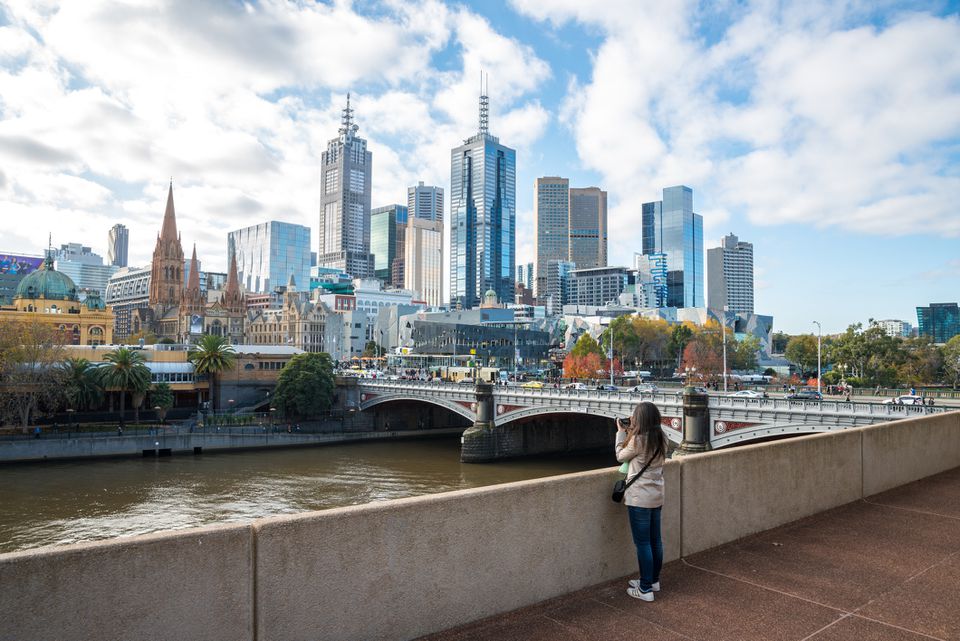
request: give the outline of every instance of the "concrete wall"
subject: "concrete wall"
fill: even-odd
[[[186,531],[0,556],[0,639],[199,639],[220,640],[408,639],[637,572],[624,506],[612,504],[608,495],[616,474],[610,469],[263,520],[244,525]],[[960,414],[949,414],[692,456],[667,463],[664,520],[665,557],[670,560],[854,500],[886,488],[960,465]]]

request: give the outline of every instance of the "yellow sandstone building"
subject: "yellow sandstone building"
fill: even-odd
[[[48,255],[42,267],[21,280],[13,297],[11,306],[0,306],[0,314],[5,319],[50,325],[62,332],[65,345],[103,345],[112,343],[114,322],[112,310],[106,306],[99,293],[90,293],[82,303],[75,284],[69,276],[53,269],[53,258]]]

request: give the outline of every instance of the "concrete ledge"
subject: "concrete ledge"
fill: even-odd
[[[636,558],[624,507],[613,503],[609,497],[616,474],[613,470],[601,470],[299,515],[266,519],[256,523],[258,592],[257,637],[260,641],[401,639],[411,638],[530,604],[636,571]],[[679,466],[671,462],[667,467],[670,506],[666,510],[664,527],[669,559],[679,554]]]
[[[252,528],[248,526],[219,526],[85,544],[42,549],[2,555],[0,566],[0,638],[26,641],[43,639],[151,641],[174,639],[241,641],[253,638]]]
[[[682,555],[686,556],[861,498],[861,429],[806,436],[769,443],[742,446],[734,449],[689,456],[682,459]]]
[[[960,466],[960,411],[919,418],[909,419],[862,428],[863,436],[863,496],[870,496],[949,469]]]

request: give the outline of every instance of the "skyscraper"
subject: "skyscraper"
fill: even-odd
[[[102,257],[92,252],[91,248],[77,243],[62,244],[60,248],[54,252],[55,266],[57,270],[69,276],[80,291],[81,300],[85,298],[87,291],[95,291],[104,297],[109,279],[120,267],[112,265],[104,265]]]
[[[238,279],[248,293],[270,293],[279,287],[285,286],[293,274],[296,283],[310,283],[310,227],[275,220],[259,224],[230,232],[227,239],[227,257],[236,256],[238,268]]]
[[[932,303],[926,307],[917,307],[918,327],[918,335],[931,338],[934,343],[945,343],[955,336],[960,334],[960,310],[957,303]]]
[[[723,238],[721,246],[707,251],[707,280],[708,308],[719,310],[726,308],[729,312],[753,314],[754,307],[753,244],[739,241],[737,236],[731,233]]]
[[[119,267],[126,267],[128,263],[129,232],[125,225],[120,224],[116,224],[108,231],[108,264]]]
[[[537,240],[536,259],[537,270],[535,292],[539,299],[547,292],[548,264],[552,261],[567,261],[569,256],[569,180],[561,177],[543,177],[535,179],[534,209],[534,226]],[[553,287],[548,293],[553,294]]]
[[[410,217],[434,221],[443,221],[444,213],[444,191],[442,187],[432,186],[426,186],[421,180],[417,186],[408,187],[408,202],[407,207]]]
[[[421,299],[431,306],[441,305],[442,289],[442,262],[443,226],[441,222],[411,217],[407,223],[404,246],[404,288],[418,292]]]
[[[644,255],[663,254],[666,262],[667,307],[704,307],[703,276],[703,217],[693,212],[692,203],[692,189],[685,186],[675,186],[663,189],[663,200],[642,204],[642,250]]]
[[[402,205],[395,204],[373,209],[371,215],[371,232],[370,249],[374,257],[374,273],[375,277],[385,283],[402,286],[402,281],[398,283],[394,282],[392,275],[396,260],[403,261],[405,236],[408,217],[408,208]]]
[[[338,137],[330,140],[327,149],[322,155],[318,266],[339,268],[357,279],[373,276],[373,257],[370,251],[370,230],[372,155],[367,149],[365,140],[355,135],[359,127],[352,122],[353,115],[348,94],[346,107],[343,111],[342,122]]]
[[[607,266],[607,193],[596,187],[570,188],[568,230],[569,260],[577,264],[578,269]]]
[[[498,138],[488,133],[488,96],[480,95],[479,132],[451,151],[450,298],[451,305],[466,308],[478,307],[484,294],[491,289],[501,301],[513,300],[515,276],[516,210],[515,203],[516,151],[499,143]]]

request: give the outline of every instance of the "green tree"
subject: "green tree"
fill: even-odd
[[[102,383],[105,388],[118,390],[120,399],[120,424],[123,425],[125,420],[125,399],[126,393],[137,394],[145,391],[149,388],[151,377],[150,371],[146,365],[143,355],[140,351],[121,347],[107,353],[104,357],[105,365],[98,369],[102,377]]]
[[[817,355],[818,351],[817,338],[809,334],[790,337],[784,353],[785,358],[796,365],[801,375],[816,369],[817,365]]]
[[[296,418],[310,418],[330,409],[335,386],[332,361],[328,353],[305,353],[293,356],[281,371],[273,398],[274,406],[285,416]]]
[[[577,341],[570,353],[575,357],[583,357],[589,354],[595,354],[600,356],[601,360],[606,358],[603,350],[596,340],[588,333],[584,333]]]
[[[160,408],[157,412],[161,422],[164,422],[167,411],[174,406],[174,397],[171,389],[168,383],[164,382],[159,382],[154,385],[150,392],[150,406]]]
[[[684,350],[689,342],[694,338],[694,330],[687,322],[674,327],[671,333],[668,343],[668,350],[670,355],[675,361],[679,369],[680,363]]]
[[[960,334],[949,339],[942,349],[943,361],[943,367],[946,381],[955,389],[960,385]]]
[[[236,362],[236,353],[233,347],[224,336],[203,335],[199,340],[196,345],[189,350],[187,358],[192,363],[197,373],[207,375],[210,381],[210,397],[213,409],[216,409],[218,395],[219,377],[220,373],[233,367]]]
[[[103,388],[100,374],[97,367],[85,358],[68,358],[60,364],[64,378],[63,382],[66,401],[71,407],[77,410],[88,410],[99,406],[103,399]]]
[[[362,353],[362,357],[369,358],[375,357],[379,356],[380,348],[376,341],[370,340],[365,344],[364,349]]]
[[[758,365],[758,354],[760,350],[760,341],[756,336],[748,335],[739,340],[734,339],[732,343],[733,348],[728,355],[728,362],[730,369],[741,371],[751,371],[756,369]],[[730,335],[733,332],[728,332],[728,351],[731,346]]]
[[[29,321],[0,318],[0,421],[18,422],[25,433],[32,416],[54,410],[64,398],[63,370],[59,365],[63,360],[64,335],[51,325]]]

